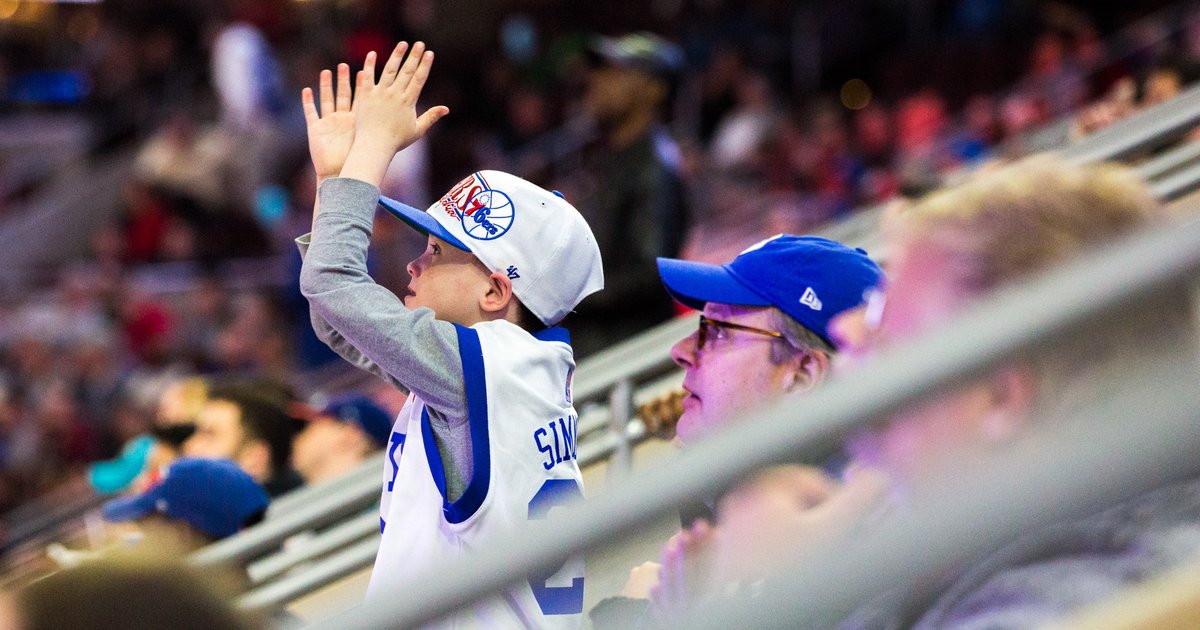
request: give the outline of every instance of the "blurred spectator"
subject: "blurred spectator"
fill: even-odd
[[[8,630],[98,630],[116,628],[131,630],[160,630],[165,627],[180,630],[246,630],[261,626],[263,621],[232,610],[227,602],[233,587],[214,579],[220,574],[211,570],[202,575],[178,562],[164,560],[166,553],[161,553],[158,558],[133,556],[100,560],[54,574],[0,598],[0,626]]]
[[[1067,43],[1062,35],[1051,32],[1043,34],[1036,39],[1031,50],[1028,72],[1016,89],[1034,99],[1046,119],[1055,118],[1068,113],[1083,104],[1088,94],[1083,74],[1069,54]]]
[[[605,267],[605,290],[583,301],[572,320],[579,331],[574,347],[580,356],[610,346],[672,316],[673,306],[662,292],[654,275],[654,261],[657,256],[675,256],[681,247],[687,227],[687,211],[683,203],[678,147],[661,125],[675,76],[682,68],[682,53],[677,46],[649,33],[638,33],[615,39],[599,38],[592,48],[598,63],[591,71],[586,96],[587,110],[600,131],[601,139],[585,153],[583,165],[569,184],[564,183],[568,198],[585,216],[597,239]]]
[[[901,179],[910,182],[938,181],[940,174],[954,165],[946,162],[942,135],[947,125],[946,105],[943,97],[931,90],[926,90],[906,98],[899,103],[895,112],[897,161],[896,169]]]
[[[141,534],[159,539],[151,542],[165,542],[192,550],[229,536],[261,520],[269,502],[266,491],[232,462],[225,460],[195,459],[183,458],[171,464],[160,482],[138,495],[112,500],[103,506],[102,513],[106,520],[115,523],[131,522]]]
[[[159,481],[168,466],[182,455],[182,446],[195,431],[196,418],[207,399],[207,382],[202,378],[191,377],[177,379],[167,384],[159,397],[153,425],[148,432],[139,434],[128,441],[117,459],[93,463],[89,468],[89,481],[98,492],[109,494],[121,491],[132,485],[138,491],[146,489]]]
[[[367,397],[352,395],[332,400],[310,418],[305,426],[295,437],[292,456],[293,466],[309,485],[335,478],[355,468],[375,453],[386,446],[392,433],[393,418]]]
[[[201,207],[210,209],[217,208],[227,201],[228,192],[226,185],[229,178],[230,157],[233,140],[216,128],[198,129],[197,123],[183,112],[168,120],[161,130],[144,144],[137,155],[133,172],[140,181],[191,199]]]
[[[208,398],[198,414],[196,431],[184,445],[184,454],[190,457],[231,460],[265,488],[270,496],[277,496],[303,485],[303,481],[291,466],[292,443],[298,428],[298,420],[289,414],[288,406],[295,401],[282,387],[266,382],[244,381],[215,385],[210,389]]]

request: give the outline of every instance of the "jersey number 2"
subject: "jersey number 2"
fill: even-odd
[[[584,586],[584,577],[573,578],[571,586],[561,587],[546,586],[547,581],[557,570],[543,574],[530,576],[529,583],[543,615],[552,615],[578,614],[583,612]],[[540,488],[528,505],[528,520],[538,520],[546,518],[552,508],[584,500],[577,482],[569,479],[548,479]]]

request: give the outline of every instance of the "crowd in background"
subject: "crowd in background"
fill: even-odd
[[[91,129],[87,161],[130,155],[115,218],[102,226],[72,264],[33,273],[39,280],[0,300],[0,510],[5,512],[151,429],[162,389],[180,374],[267,376],[292,384],[337,360],[314,339],[295,283],[299,260],[291,240],[308,230],[314,193],[299,112],[298,90],[339,60],[357,66],[368,50],[387,51],[398,38],[425,39],[438,47],[439,75],[427,88],[429,104],[448,104],[452,113],[429,138],[393,162],[384,193],[422,208],[472,168],[504,169],[570,194],[580,188],[588,149],[603,138],[586,109],[590,36],[651,29],[678,43],[684,60],[672,77],[663,122],[673,141],[687,218],[669,254],[700,260],[726,260],[748,242],[779,232],[803,233],[865,205],[926,190],[948,172],[993,156],[1048,123],[1072,118],[1064,137],[1080,137],[1180,91],[1200,60],[1200,11],[1178,22],[1133,21],[1166,3],[1134,3],[1117,11],[1050,2],[1023,4],[976,0],[941,3],[921,13],[898,2],[663,2],[597,6],[405,2],[303,3],[239,0],[220,4],[128,0],[76,6],[25,3],[0,25],[0,97],[13,117],[34,112],[85,120]],[[396,291],[408,283],[403,264],[418,251],[414,234],[393,220],[377,220],[370,263],[379,282]],[[51,171],[17,186],[0,185],[0,216],[12,216],[44,190],[62,183]],[[18,172],[21,156],[0,152],[0,173]],[[246,257],[260,260],[245,276],[229,272]]]

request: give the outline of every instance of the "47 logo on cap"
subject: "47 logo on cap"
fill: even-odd
[[[503,236],[512,226],[515,215],[515,207],[510,197],[504,192],[490,187],[480,173],[474,173],[454,187],[441,201],[443,208],[461,221],[462,226],[467,235],[478,240],[492,240]]]

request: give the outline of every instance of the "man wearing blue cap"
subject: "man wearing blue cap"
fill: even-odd
[[[310,485],[343,475],[386,446],[392,433],[393,418],[367,397],[350,395],[333,399],[318,412],[295,437],[293,445],[292,466]]]
[[[678,301],[702,312],[697,330],[671,347],[671,358],[685,370],[683,412],[677,424],[677,435],[686,445],[746,416],[747,412],[771,401],[810,390],[822,382],[830,370],[830,357],[839,345],[829,326],[838,315],[859,307],[884,280],[883,271],[862,251],[820,237],[779,235],[749,247],[728,264],[718,265],[663,258],[658,259],[659,273],[669,293]],[[649,592],[658,581],[660,564],[646,563],[633,569],[621,597],[604,599],[590,614],[595,628],[627,627],[645,614]],[[682,509],[685,527],[700,518],[712,520],[711,504],[699,501]],[[821,487],[824,483],[816,470],[791,471]],[[690,529],[667,544],[678,555]]]
[[[683,304],[702,311],[698,330],[679,342],[671,350],[672,359],[685,370],[683,412],[676,430],[682,441],[691,442],[727,422],[737,421],[740,413],[783,395],[810,390],[825,378],[836,343],[829,326],[837,315],[860,306],[883,279],[882,270],[863,252],[820,237],[779,235],[750,247],[728,264],[716,265],[659,258],[659,273],[670,294]]]

